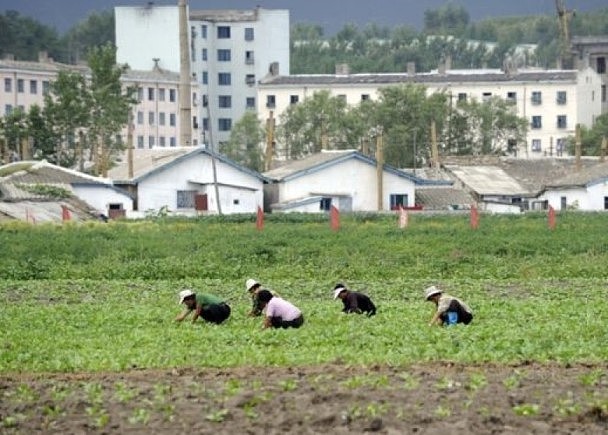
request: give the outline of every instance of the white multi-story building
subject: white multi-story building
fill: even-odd
[[[138,103],[133,107],[133,146],[137,148],[176,147],[179,136],[179,124],[177,118],[179,112],[177,95],[179,80],[179,75],[154,66],[151,70],[141,71],[129,69],[121,78],[124,87],[136,87]],[[90,74],[88,67],[80,65],[68,65],[55,62],[44,53],[40,53],[38,62],[20,61],[11,58],[0,60],[0,117],[8,114],[17,108],[27,113],[33,105],[44,106],[44,96],[60,71],[78,72],[88,78]],[[126,144],[128,129],[126,120],[121,134],[122,140]],[[198,124],[194,122],[192,132],[194,138],[198,133]]]
[[[283,73],[289,74],[289,10],[267,10],[258,7],[251,11],[227,10],[189,11],[189,47],[192,74],[198,85],[193,88],[193,119],[200,126],[193,138],[193,143],[209,143],[211,133],[213,142],[217,144],[228,140],[233,126],[247,110],[256,110],[257,81],[267,74],[271,63],[276,73],[279,67]],[[148,70],[155,62],[162,69],[178,72],[180,67],[178,7],[149,5],[140,7],[115,7],[117,58],[118,63],[126,63],[135,69]]]
[[[375,74],[349,74],[347,68],[333,75],[268,75],[258,84],[257,110],[261,119],[268,119],[272,110],[275,120],[291,105],[303,101],[318,91],[327,90],[333,96],[344,98],[348,104],[355,105],[366,99],[378,99],[378,90],[383,87],[404,84],[418,84],[426,86],[428,93],[447,92],[454,101],[470,99],[484,100],[493,96],[498,96],[513,101],[518,115],[530,121],[526,144],[517,144],[519,157],[530,158],[553,155],[565,155],[565,139],[574,134],[576,124],[591,126],[597,116],[602,113],[602,85],[600,76],[589,67],[579,70],[525,70],[506,72],[499,70],[451,70],[441,69],[428,73],[397,73]]]

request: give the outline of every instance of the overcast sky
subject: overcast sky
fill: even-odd
[[[259,0],[189,0],[190,9],[254,9],[257,5],[269,9],[290,9],[291,23],[309,23],[322,25],[327,35],[331,35],[348,23],[352,23],[362,26],[369,23],[392,27],[399,25],[410,25],[420,30],[423,22],[424,10],[434,9],[448,2],[443,0]],[[146,5],[148,0],[0,0],[0,9],[3,13],[8,10],[16,10],[22,15],[31,17],[55,28],[62,33],[95,11],[109,10],[115,6]],[[496,16],[547,15],[555,13],[555,0],[455,0],[454,3],[465,6],[473,21]],[[582,11],[590,11],[608,7],[608,0],[564,0],[567,8]],[[178,0],[154,0],[155,5],[177,5]]]

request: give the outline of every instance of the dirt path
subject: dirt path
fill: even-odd
[[[289,368],[181,369],[158,371],[146,370],[117,373],[59,375],[0,375],[0,433],[64,433],[152,434],[156,433],[255,434],[300,434],[333,433],[338,434],[372,432],[387,434],[595,434],[608,432],[608,365],[586,365],[566,366],[529,364],[517,366],[429,364],[403,367],[352,367],[340,365]]]

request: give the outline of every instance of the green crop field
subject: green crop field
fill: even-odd
[[[323,216],[268,216],[264,230],[257,231],[251,216],[181,220],[31,226],[13,223],[0,226],[0,246],[4,247],[0,267],[0,320],[3,332],[0,342],[0,373],[120,371],[137,368],[287,366],[330,363],[399,365],[435,361],[515,363],[525,361],[576,363],[605,361],[608,357],[608,309],[608,214],[560,213],[556,230],[548,230],[544,213],[521,216],[483,216],[478,231],[470,229],[467,215],[437,216],[412,216],[407,229],[398,229],[395,215],[343,215],[341,229],[334,233]],[[302,308],[306,321],[301,330],[261,330],[261,319],[246,317],[251,304],[243,284],[251,276]],[[173,322],[178,311],[177,292],[184,287],[220,295],[231,305],[234,314],[221,326]],[[445,329],[427,327],[434,306],[422,300],[423,289],[432,283],[468,302],[476,315],[472,325]],[[332,300],[331,291],[337,281],[370,295],[379,308],[374,318],[342,315],[340,302]]]

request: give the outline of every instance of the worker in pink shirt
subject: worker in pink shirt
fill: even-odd
[[[301,310],[289,302],[277,296],[274,296],[269,290],[260,290],[258,293],[258,298],[265,314],[264,321],[264,328],[290,328],[288,327],[298,328],[303,325],[304,319]]]

